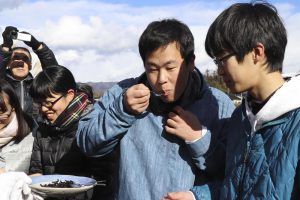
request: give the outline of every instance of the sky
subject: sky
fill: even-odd
[[[205,51],[204,44],[206,33],[213,20],[226,8],[236,2],[248,2],[250,1],[222,0],[124,0],[14,0],[0,0],[0,32],[3,32],[6,26],[15,26],[21,31],[26,31],[30,33],[37,39],[46,43],[54,52],[59,64],[64,66],[73,71],[76,81],[85,82],[113,82],[132,77],[137,77],[144,71],[143,64],[138,52],[138,41],[141,34],[150,22],[167,18],[176,18],[189,26],[195,38],[196,67],[203,72],[207,70],[216,70],[215,65]],[[288,33],[288,44],[286,50],[283,72],[288,73],[300,71],[299,47],[300,43],[300,0],[268,0],[275,5],[283,19]],[[15,40],[15,46],[24,46],[23,42]]]

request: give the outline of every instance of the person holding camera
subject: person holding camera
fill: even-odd
[[[2,34],[3,38],[3,43],[0,48],[0,78],[6,79],[14,88],[21,104],[22,110],[25,112],[30,123],[33,123],[32,119],[36,118],[38,115],[38,110],[33,106],[33,102],[30,96],[28,91],[31,84],[33,80],[33,76],[30,72],[32,66],[31,63],[31,53],[27,48],[23,47],[16,47],[12,48],[14,39],[24,40],[23,42],[27,45],[32,48],[33,52],[36,53],[41,63],[42,69],[48,66],[58,64],[53,52],[48,47],[45,43],[38,41],[34,36],[29,33],[25,32],[21,32],[15,27],[11,26],[7,26]],[[21,38],[20,35],[27,36]]]

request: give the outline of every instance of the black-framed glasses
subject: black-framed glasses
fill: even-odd
[[[214,57],[213,59],[214,63],[218,66],[216,67],[223,67],[224,65],[224,61],[231,57],[232,56],[236,55],[234,54],[236,53],[231,53],[227,55],[226,55],[221,58]]]
[[[65,96],[66,95],[61,95],[60,97],[55,100],[51,102],[52,101],[44,101],[39,103],[40,105],[48,108],[52,108],[61,98]]]

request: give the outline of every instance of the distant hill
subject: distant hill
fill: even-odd
[[[86,83],[93,87],[94,90],[97,91],[99,90],[104,91],[110,88],[117,83],[115,82],[88,82]]]
[[[117,83],[115,82],[87,82],[85,83],[89,85],[93,88],[94,98],[97,99],[102,96],[105,91],[110,88]]]

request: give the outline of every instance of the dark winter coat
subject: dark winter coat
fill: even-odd
[[[86,155],[82,153],[77,145],[75,137],[78,125],[78,120],[64,129],[45,123],[40,122],[35,134],[36,136],[34,141],[29,174],[40,173],[45,175],[54,174],[64,174],[82,176],[91,177],[108,185],[106,186],[96,186],[94,189],[93,199],[104,199],[108,200],[112,198],[113,191],[111,186],[114,178],[115,160],[116,153],[112,153],[104,157],[98,158],[87,157]],[[85,110],[89,110],[92,108],[90,107]]]

